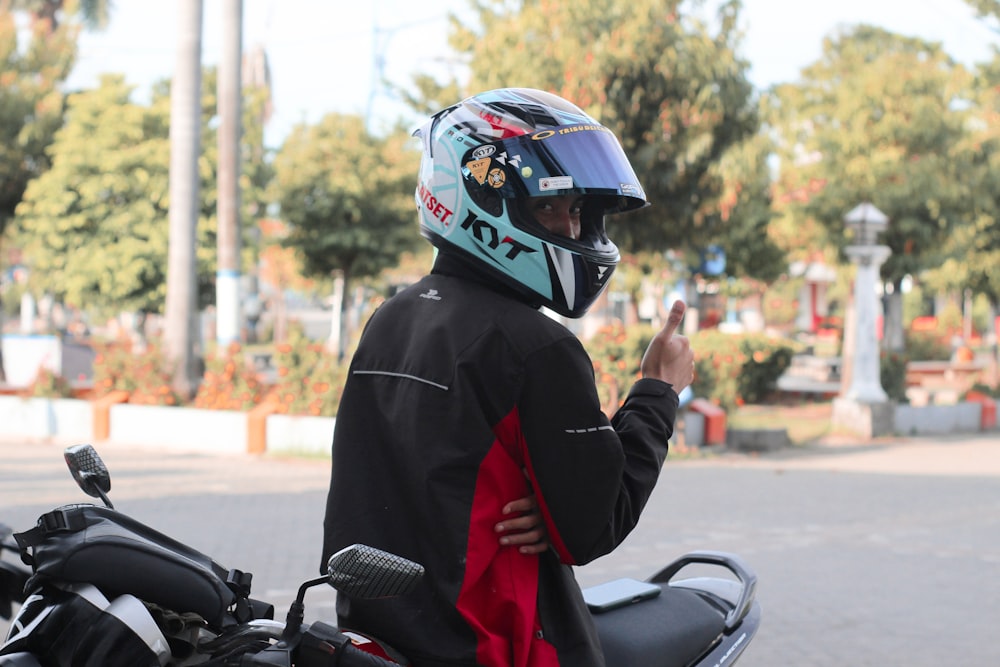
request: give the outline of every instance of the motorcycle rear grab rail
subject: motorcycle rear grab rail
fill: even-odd
[[[708,550],[702,550],[686,553],[648,579],[651,583],[669,583],[682,569],[694,564],[705,564],[721,566],[733,573],[741,585],[740,595],[733,608],[727,615],[725,621],[725,626],[727,630],[731,631],[744,619],[749,612],[754,602],[757,584],[757,577],[741,558],[734,554]]]

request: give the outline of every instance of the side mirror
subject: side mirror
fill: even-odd
[[[109,508],[114,508],[106,494],[110,491],[111,485],[109,473],[104,463],[92,445],[87,444],[69,447],[64,452],[64,458],[73,478],[81,489],[89,496],[100,498]]]
[[[407,559],[375,548],[359,544],[344,548],[330,557],[327,569],[329,584],[347,596],[362,599],[377,599],[394,597],[404,595],[412,591],[420,581],[425,571],[423,566]]]

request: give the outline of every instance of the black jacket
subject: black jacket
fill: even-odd
[[[564,327],[524,302],[475,282],[462,265],[441,254],[431,275],[385,302],[371,318],[352,362],[335,425],[331,483],[325,522],[323,561],[344,546],[362,542],[424,564],[427,574],[416,592],[394,600],[362,601],[337,597],[340,624],[370,633],[396,647],[418,667],[454,665],[603,666],[593,626],[570,566],[584,564],[613,550],[634,527],[660,473],[674,423],[678,397],[669,384],[650,379],[639,380],[612,421],[601,412],[590,359],[578,339]],[[541,556],[521,555],[515,547],[501,547],[494,529],[505,503],[527,495],[530,487],[536,494],[552,546]]]

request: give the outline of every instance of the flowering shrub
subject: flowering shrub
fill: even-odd
[[[44,367],[40,367],[38,372],[32,383],[21,392],[23,396],[35,398],[67,398],[73,396],[73,390],[68,381],[60,375]]]
[[[335,416],[346,372],[346,365],[341,365],[334,354],[327,351],[321,343],[313,342],[308,339],[301,327],[293,326],[289,330],[288,342],[276,345],[273,361],[277,374],[277,380],[266,398],[275,402],[279,413],[315,416]]]
[[[220,350],[216,349],[206,361],[206,369],[194,401],[194,407],[205,409],[236,410],[249,410],[262,401],[264,389],[254,370],[250,367],[239,343],[233,343]]]
[[[691,340],[695,355],[696,372],[692,389],[697,396],[704,397],[727,409],[748,403],[759,403],[772,394],[777,380],[790,364],[792,356],[797,350],[797,345],[790,341],[772,338],[759,334],[728,334],[713,330],[704,330],[696,333]]]
[[[692,337],[691,343],[695,353],[696,374],[692,388],[697,396],[706,398],[728,409],[746,403],[761,402],[771,395],[777,380],[790,364],[796,345],[792,342],[760,335],[734,335],[712,330],[701,330]],[[627,328],[617,323],[600,329],[585,345],[592,359],[602,406],[609,414],[619,407],[631,385],[640,377],[640,363],[645,350],[655,333],[654,328],[648,325],[638,325]]]
[[[599,395],[603,409],[610,415],[620,406],[632,384],[640,377],[640,363],[644,352],[655,333],[653,327],[646,325],[637,325],[627,328],[620,323],[615,323],[601,328],[584,345],[592,359]]]
[[[94,391],[97,396],[103,396],[115,391],[123,391],[129,393],[129,403],[144,405],[178,405],[182,402],[171,386],[172,373],[158,341],[151,341],[140,351],[133,351],[131,343],[124,341],[115,341],[109,343],[95,344],[96,353],[93,364],[93,375]]]

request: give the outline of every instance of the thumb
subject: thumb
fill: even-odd
[[[664,324],[663,332],[667,338],[671,337],[675,332],[679,326],[683,318],[686,311],[686,306],[684,302],[677,300],[672,304],[665,326]]]

